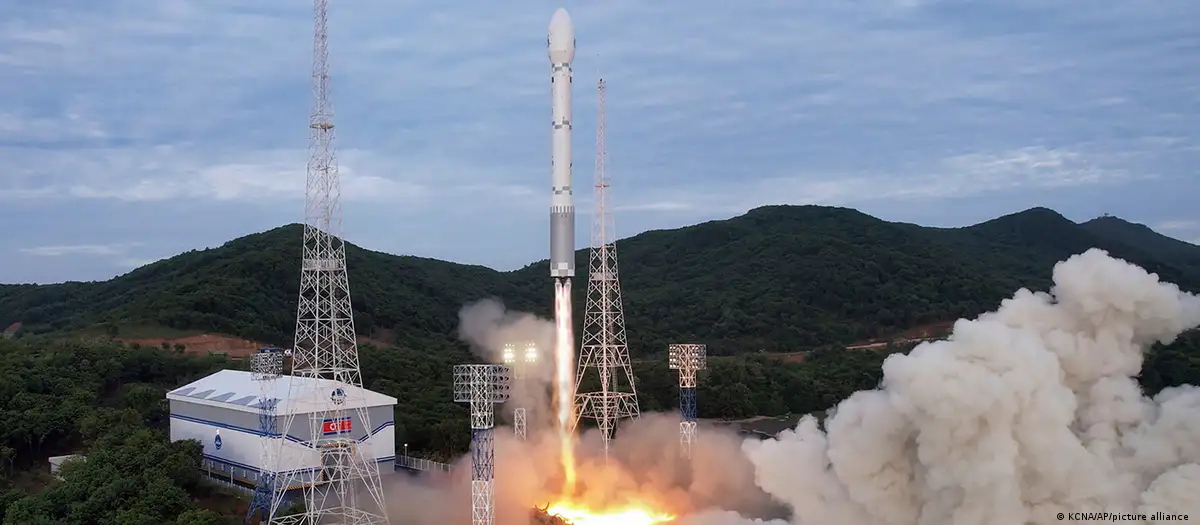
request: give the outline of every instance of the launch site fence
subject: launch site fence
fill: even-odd
[[[401,455],[396,455],[395,467],[421,471],[432,471],[449,472],[451,468],[450,464],[438,462],[423,458]]]

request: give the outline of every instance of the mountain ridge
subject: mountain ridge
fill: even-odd
[[[1063,220],[1084,228],[1098,235],[1110,224],[1117,224],[1140,230],[1147,234],[1188,249],[1200,246],[1156,231],[1144,224],[1130,221],[1108,214],[1077,223],[1049,208],[1038,206],[971,225],[946,227],[928,226],[909,222],[880,219],[853,208],[829,206],[797,205],[767,205],[751,209],[740,215],[724,219],[713,219],[690,225],[673,228],[651,229],[617,240],[618,243],[649,234],[664,232],[675,232],[712,223],[728,221],[744,217],[760,210],[775,208],[795,208],[816,207],[850,211],[871,219],[894,225],[908,226],[931,230],[956,231],[972,229],[1004,218],[1031,213],[1049,212]],[[214,246],[190,249],[175,255],[144,264],[125,273],[104,280],[70,280],[47,283],[0,283],[0,288],[27,286],[53,286],[77,284],[93,284],[106,282],[125,276],[152,265],[190,253],[222,248],[241,240],[283,229],[303,227],[301,223],[289,223],[258,232],[244,234]],[[525,271],[532,267],[548,263],[548,258],[540,259],[509,270],[496,269],[485,264],[460,262],[412,254],[398,254],[382,250],[366,248],[347,240],[347,243],[367,252],[394,257],[447,263],[459,266],[480,268],[504,274],[510,274]],[[579,248],[576,252],[585,251],[589,248]]]
[[[716,354],[756,351],[788,351],[879,337],[915,326],[982,313],[1020,287],[1046,288],[1054,263],[1092,247],[1102,248],[1192,290],[1200,286],[1200,247],[1167,238],[1133,222],[1076,223],[1047,208],[1033,208],[961,228],[934,228],[882,220],[853,209],[815,206],[764,206],[730,219],[708,221],[676,229],[647,231],[618,241],[630,346],[638,353],[658,352],[669,342],[704,340]],[[19,320],[30,333],[91,329],[116,336],[128,325],[160,326],[227,334],[277,344],[289,343],[299,271],[300,224],[291,224],[233,239],[215,248],[192,250],[142,267],[106,281],[32,285],[0,285],[0,327]],[[453,343],[459,308],[473,300],[497,296],[513,309],[549,316],[550,291],[543,260],[510,271],[369,250],[346,243],[358,332],[387,344],[414,345]],[[581,312],[587,277],[581,271],[575,282],[575,308]],[[577,268],[587,268],[587,249],[577,250]]]

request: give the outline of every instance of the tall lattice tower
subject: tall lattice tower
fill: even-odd
[[[328,0],[314,0],[314,37],[312,83],[314,103],[310,117],[310,156],[307,168],[305,221],[301,278],[293,359],[288,398],[281,403],[281,435],[304,440],[299,447],[289,443],[290,439],[280,439],[275,470],[277,485],[272,503],[271,523],[319,523],[374,524],[387,522],[378,464],[370,451],[371,424],[362,386],[341,227],[340,190],[337,162],[333,146],[334,130],[328,58]],[[303,507],[293,514],[282,516],[285,492],[297,485],[303,488]]]
[[[614,221],[609,206],[609,181],[605,171],[606,160],[605,133],[605,81],[601,78],[598,83],[598,109],[595,181],[595,208],[593,213],[588,286],[581,348],[576,380],[576,412],[579,419],[594,419],[602,434],[606,460],[618,418],[638,418],[640,412],[625,332],[621,293],[619,283]],[[597,390],[585,391],[585,380],[590,379],[592,370],[598,377]]]
[[[697,381],[697,372],[706,368],[706,346],[701,344],[672,344],[668,346],[669,369],[679,370],[679,388],[681,421],[679,430],[681,450],[685,456],[690,457],[692,446],[696,439],[697,417],[696,395]]]
[[[277,425],[276,409],[279,400],[276,396],[276,385],[283,372],[283,350],[279,348],[263,348],[252,357],[251,370],[252,378],[260,387],[259,402],[255,405],[259,410],[261,450],[260,470],[251,502],[244,522],[248,524],[260,516],[263,521],[269,520],[270,516],[272,499],[275,493],[275,472],[276,462],[273,458],[279,436]]]
[[[495,519],[494,496],[494,438],[495,404],[503,402],[509,398],[510,368],[504,365],[482,364],[472,364],[454,366],[454,402],[464,402],[469,404],[472,433],[471,449],[472,461],[472,525],[494,525]]]

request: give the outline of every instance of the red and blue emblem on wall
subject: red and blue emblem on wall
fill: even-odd
[[[324,420],[322,429],[323,435],[332,435],[352,432],[352,422],[350,417],[343,417],[345,418],[333,419],[328,419]]]

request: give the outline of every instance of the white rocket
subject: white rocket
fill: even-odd
[[[548,38],[548,53],[552,68],[552,179],[550,259],[551,276],[556,279],[569,279],[575,275],[575,217],[572,192],[572,141],[571,132],[572,102],[571,98],[572,80],[571,64],[575,53],[575,36],[573,24],[565,9],[559,8],[554,14],[550,22]]]

